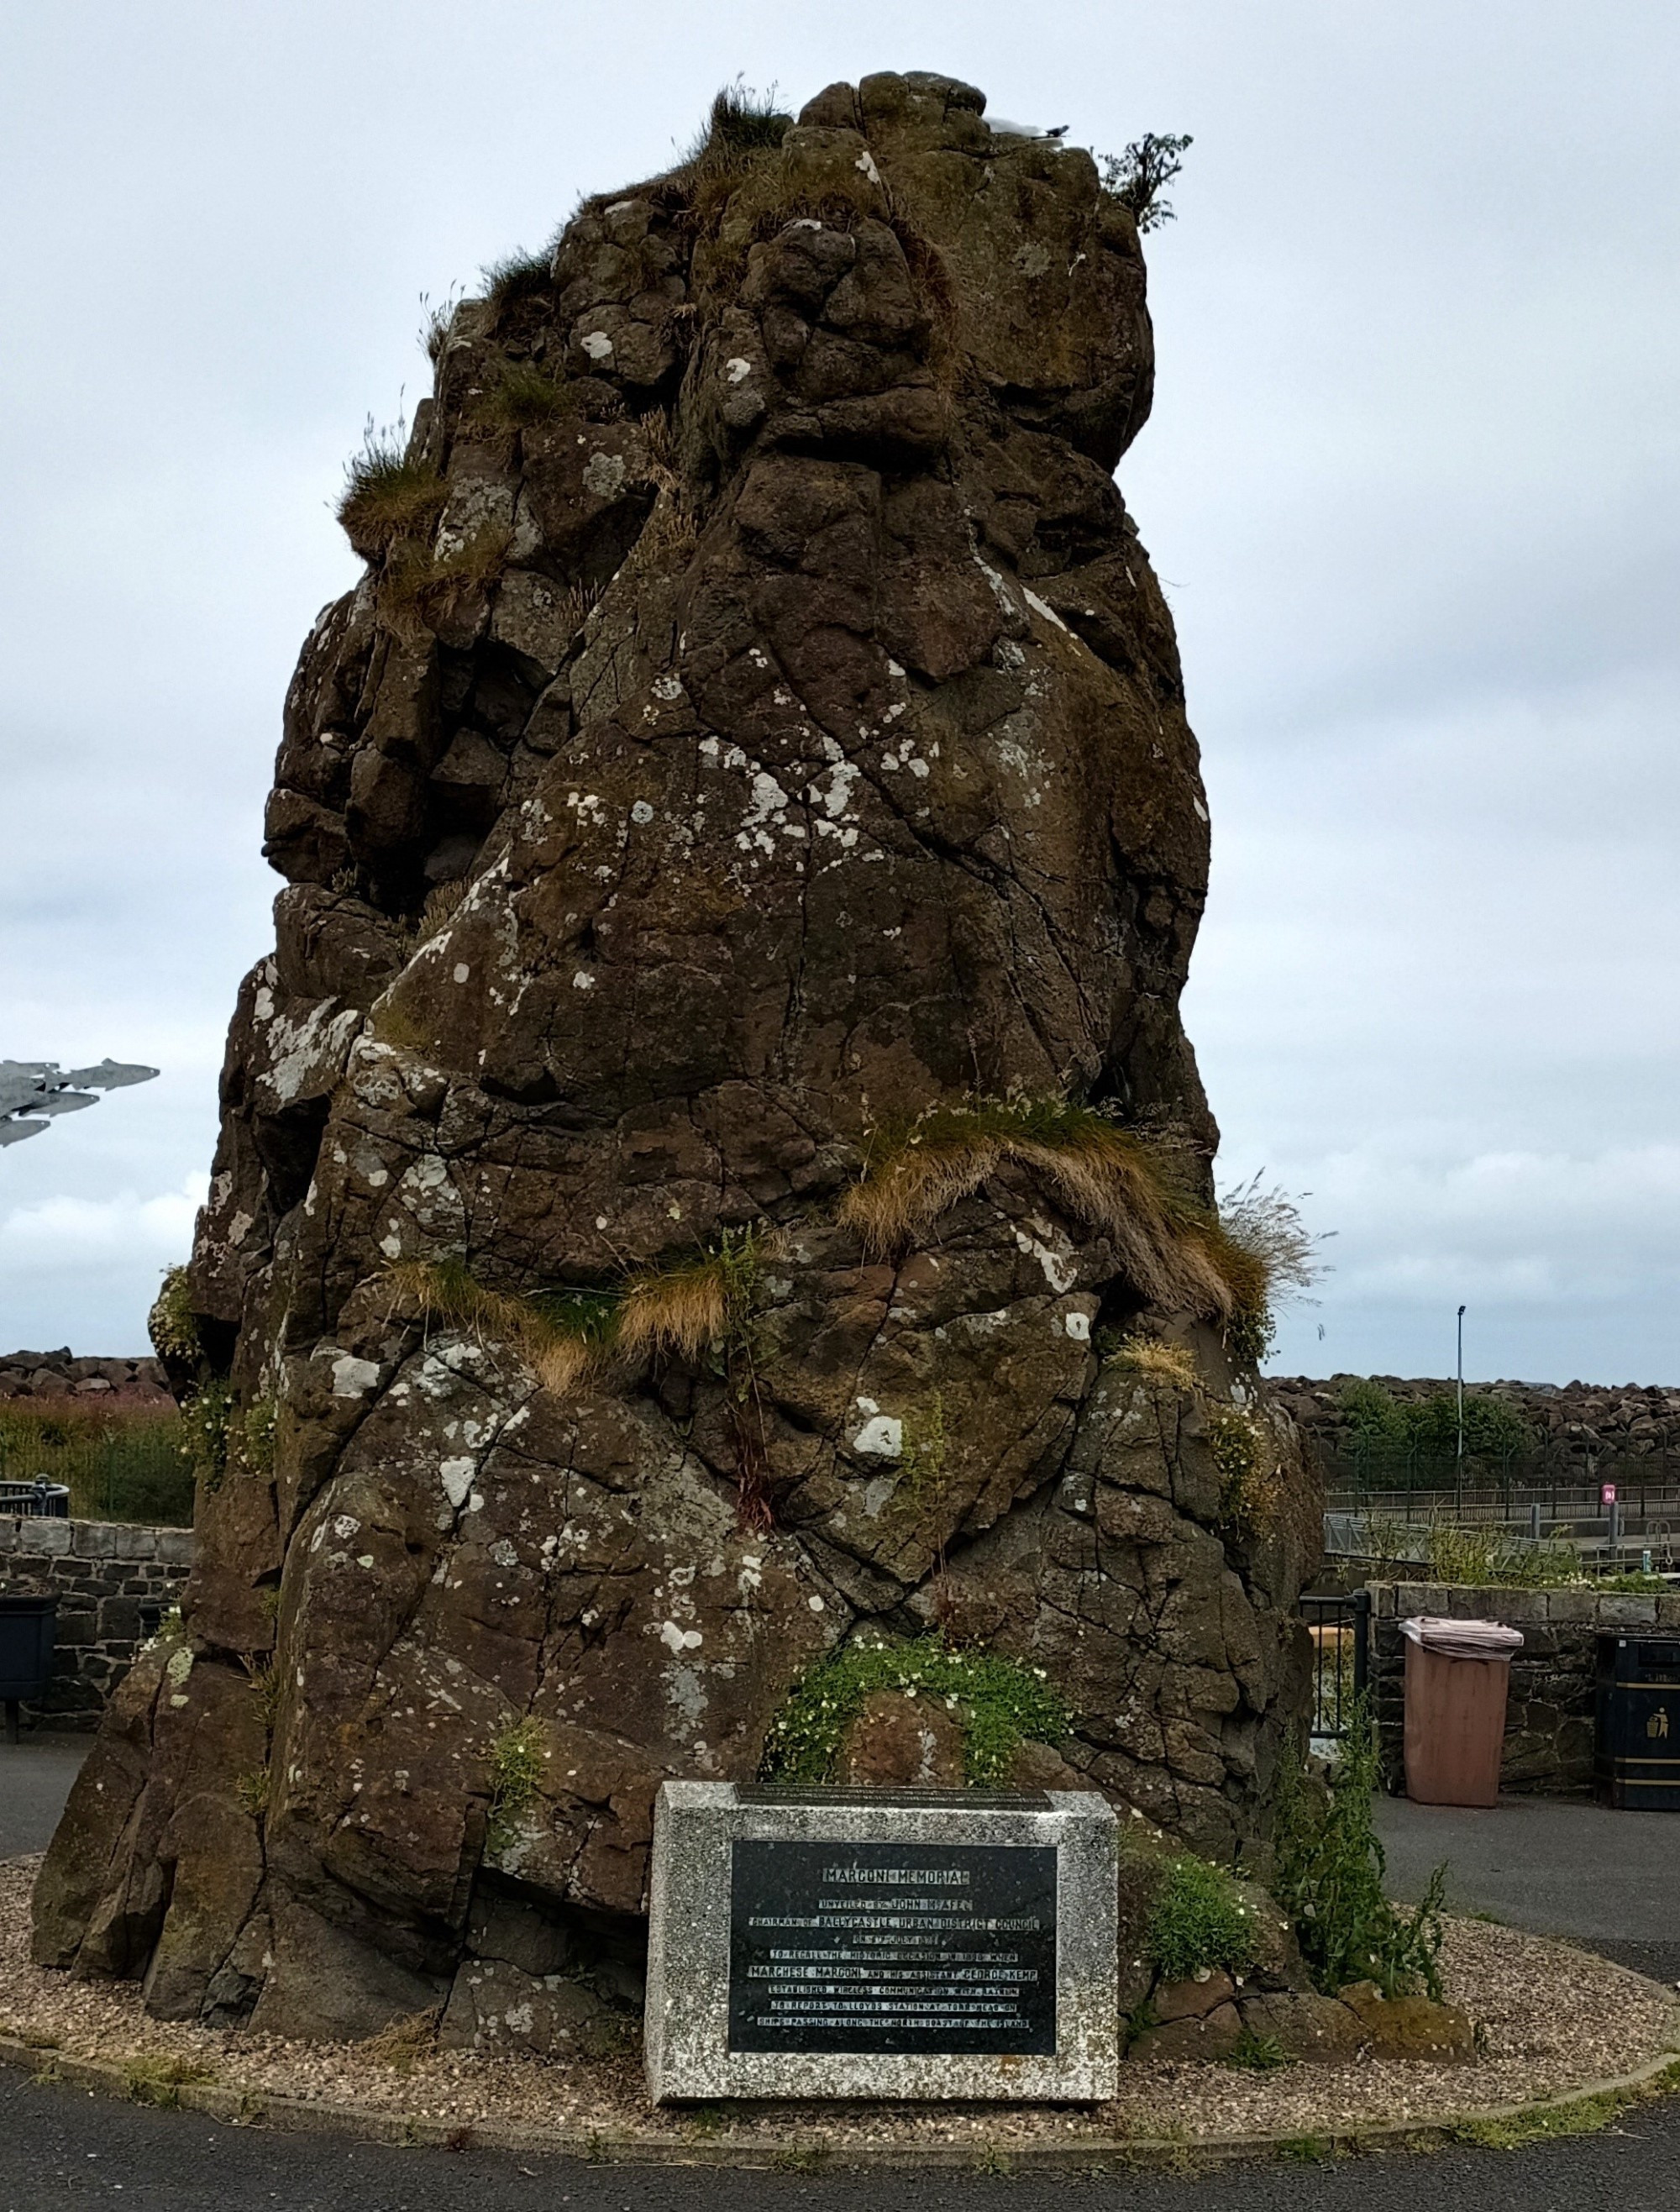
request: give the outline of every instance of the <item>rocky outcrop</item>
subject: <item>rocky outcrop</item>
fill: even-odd
[[[21,1351],[0,1356],[0,1401],[64,1398],[100,1401],[107,1405],[149,1404],[167,1411],[174,1404],[161,1361],[152,1358],[124,1358],[73,1356],[68,1347],[48,1352]]]
[[[288,697],[266,848],[282,875],[275,948],[241,990],[223,1079],[221,1138],[189,1279],[202,1372],[230,1382],[226,1475],[203,1489],[184,1644],[128,1680],[40,1878],[36,1956],[85,1972],[144,1974],[155,2010],[339,2034],[444,2006],[452,2039],[500,2049],[525,1996],[557,2037],[593,2036],[593,2008],[557,1990],[634,1954],[656,1789],[666,1776],[749,1778],[798,1678],[849,1640],[930,1637],[1013,1660],[1062,1700],[1067,1731],[1040,1759],[1217,1853],[1252,1835],[1301,1675],[1287,1612],[1317,1540],[1317,1506],[1252,1364],[1262,1285],[1208,1212],[1214,1131],[1177,1009],[1204,891],[1209,830],[1169,616],[1112,472],[1149,411],[1152,351],[1136,228],[1083,152],[988,128],[980,93],[942,77],[882,76],[823,92],[785,133],[723,112],[702,155],[667,178],[585,204],[547,264],[513,267],[452,320],[406,457],[372,457],[346,512],[368,574],[315,625]],[[951,1755],[880,1710],[845,1753],[862,1772]],[[485,1946],[500,1902],[550,1929],[517,1959]]]

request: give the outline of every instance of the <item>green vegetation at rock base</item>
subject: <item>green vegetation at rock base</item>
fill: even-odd
[[[820,1783],[830,1779],[846,1730],[875,1694],[894,1691],[942,1700],[962,1728],[967,1781],[973,1786],[996,1786],[1005,1781],[1014,1753],[1024,1738],[1052,1744],[1071,1731],[1074,1716],[1042,1671],[998,1654],[952,1648],[937,1635],[900,1644],[853,1644],[820,1662],[802,1676],[769,1730],[761,1770],[762,1779],[787,1783]]]

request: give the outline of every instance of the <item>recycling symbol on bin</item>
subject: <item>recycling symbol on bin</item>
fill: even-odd
[[[1666,1706],[1659,1708],[1647,1720],[1646,1729],[1648,1738],[1666,1738],[1670,1734],[1669,1717]]]

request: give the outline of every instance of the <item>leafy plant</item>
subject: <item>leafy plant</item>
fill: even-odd
[[[1188,1980],[1204,1969],[1241,1972],[1252,1962],[1257,1942],[1252,1913],[1224,1870],[1194,1855],[1185,1852],[1171,1860],[1152,1903],[1143,1940],[1143,1956],[1169,1981]]]
[[[1326,1790],[1319,1791],[1308,1781],[1303,1759],[1286,1757],[1280,1764],[1276,1799],[1273,1894],[1295,1922],[1303,1955],[1318,1988],[1331,1995],[1354,1980],[1374,1980],[1388,1997],[1422,1992],[1440,1998],[1441,1909],[1446,1869],[1437,1867],[1419,1904],[1408,1914],[1384,1894],[1385,1856],[1371,1810],[1379,1775],[1378,1734],[1367,1702],[1356,1702]]]
[[[1103,186],[1129,209],[1140,233],[1146,233],[1175,218],[1174,210],[1161,195],[1182,172],[1182,157],[1194,142],[1191,136],[1148,133],[1127,145],[1120,155],[1103,157],[1101,167]]]
[[[229,1425],[234,1412],[234,1400],[229,1384],[214,1377],[204,1382],[182,1407],[183,1443],[180,1449],[191,1466],[196,1483],[210,1492],[218,1488],[227,1472]]]
[[[888,1690],[943,1698],[964,1733],[966,1779],[973,1786],[1001,1784],[1023,1737],[1052,1743],[1071,1731],[1072,1714],[1044,1672],[998,1654],[952,1649],[937,1634],[907,1644],[852,1644],[818,1662],[801,1677],[768,1732],[761,1771],[766,1780],[818,1784],[830,1778],[846,1731],[873,1696]]]
[[[197,1319],[192,1309],[186,1266],[179,1264],[165,1270],[159,1291],[147,1318],[149,1336],[160,1359],[182,1366],[190,1366],[200,1358],[202,1349]]]
[[[540,1723],[530,1717],[506,1725],[492,1741],[489,1753],[490,1797],[486,1827],[486,1848],[494,1853],[507,1849],[517,1838],[523,1818],[537,1796],[544,1765],[545,1737]]]
[[[1254,2031],[1246,2022],[1240,2030],[1236,2041],[1224,2063],[1235,2069],[1260,2072],[1277,2070],[1291,2063],[1290,2057],[1277,2038]]]
[[[1275,1519],[1279,1502],[1279,1468],[1263,1428],[1252,1417],[1234,1407],[1218,1407],[1208,1413],[1206,1428],[1209,1449],[1221,1479],[1220,1524],[1241,1539],[1265,1533]]]

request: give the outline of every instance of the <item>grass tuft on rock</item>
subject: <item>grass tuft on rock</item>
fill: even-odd
[[[1225,1870],[1191,1853],[1183,1853],[1170,1861],[1152,1904],[1143,1941],[1143,1954],[1167,1981],[1186,1981],[1205,1971],[1243,1972],[1253,1962],[1258,1941],[1253,1913]]]
[[[473,410],[474,419],[493,428],[512,431],[541,428],[556,421],[575,417],[579,411],[576,393],[563,381],[528,362],[505,362],[498,376],[477,400]]]
[[[1068,1212],[1113,1244],[1119,1270],[1145,1301],[1166,1311],[1188,1311],[1218,1323],[1248,1357],[1270,1334],[1270,1299],[1282,1285],[1310,1279],[1310,1236],[1288,1234],[1288,1215],[1301,1230],[1291,1200],[1246,1186],[1226,1218],[1198,1200],[1190,1187],[1188,1149],[1179,1139],[1123,1127],[1106,1109],[1065,1100],[1014,1096],[935,1106],[911,1122],[884,1126],[870,1139],[864,1175],[840,1202],[840,1218],[857,1230],[871,1257],[894,1258],[1004,1165],[1022,1166],[1046,1182]]]
[[[406,458],[406,438],[400,425],[376,430],[370,417],[361,451],[347,464],[345,486],[337,507],[337,517],[358,556],[370,561],[382,557],[397,544],[427,532],[440,514],[448,491],[445,483],[428,465]]]
[[[667,1268],[634,1273],[609,1289],[563,1289],[519,1296],[484,1286],[461,1258],[396,1262],[387,1271],[393,1310],[404,1305],[423,1320],[449,1321],[485,1339],[507,1342],[546,1389],[562,1394],[598,1376],[609,1364],[664,1355],[696,1363],[715,1353],[725,1368],[743,1334],[758,1284],[764,1241],[751,1229],[725,1232],[718,1246]]]
[[[481,272],[486,300],[494,317],[499,318],[516,303],[550,289],[554,247],[537,252],[520,248],[486,265]]]
[[[1071,1733],[1074,1717],[1066,1703],[1049,1684],[1045,1671],[998,1654],[952,1648],[937,1635],[900,1644],[853,1644],[819,1662],[802,1676],[768,1732],[761,1771],[762,1779],[791,1784],[830,1780],[846,1731],[875,1694],[893,1691],[940,1698],[953,1711],[963,1731],[966,1778],[971,1786],[997,1786],[1005,1780],[1016,1750],[1025,1738],[1051,1744]]]

